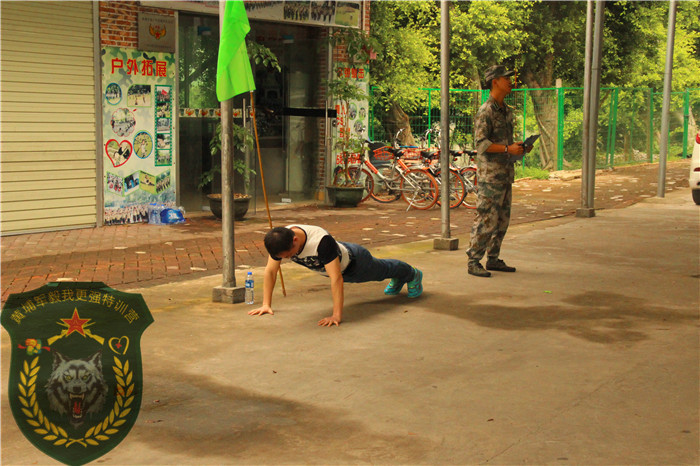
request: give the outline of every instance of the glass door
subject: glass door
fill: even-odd
[[[214,16],[179,13],[179,150],[180,157],[179,164],[180,201],[187,211],[198,211],[208,208],[207,194],[220,191],[220,177],[215,175],[212,182],[200,187],[204,175],[220,164],[220,157],[211,155],[209,144],[214,135],[218,121],[219,105],[215,91],[217,62],[219,39],[219,26],[218,17]]]

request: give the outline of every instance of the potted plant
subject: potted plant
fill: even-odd
[[[234,193],[234,219],[239,220],[244,218],[248,210],[251,197],[249,193],[250,175],[256,175],[255,171],[234,154],[233,170],[243,176],[245,188],[245,192]],[[281,71],[276,55],[268,48],[255,42],[247,42],[247,48],[248,56],[257,64],[261,64],[268,68]],[[232,122],[232,138],[231,143],[234,150],[240,154],[253,147],[253,136],[247,129]],[[212,158],[221,154],[221,136],[222,126],[219,120],[214,135],[210,141],[209,146]],[[218,218],[222,218],[222,197],[220,192],[207,195],[212,213]],[[221,165],[214,164],[210,170],[202,174],[198,188],[202,188],[213,181],[215,175],[221,173]]]
[[[243,219],[248,210],[251,197],[248,193],[250,182],[250,175],[254,175],[257,173],[252,169],[242,160],[234,156],[233,165],[233,169],[238,173],[244,177],[245,192],[241,193],[234,193],[234,217],[237,221]],[[231,142],[233,149],[239,152],[244,152],[248,149],[253,147],[253,138],[249,131],[243,127],[234,123],[232,126],[232,138]],[[222,197],[220,192],[207,195],[212,213],[218,218],[222,218]],[[218,156],[221,152],[221,124],[220,121],[217,125],[215,133],[210,142],[209,146],[212,157]],[[205,186],[213,181],[215,175],[219,174],[222,171],[220,165],[214,165],[211,169],[203,173],[198,188],[201,189]]]
[[[341,207],[354,206],[358,205],[365,196],[364,180],[360,178],[362,170],[350,170],[352,154],[360,153],[363,149],[363,138],[352,133],[350,126],[347,122],[333,148],[338,151],[341,161],[342,175],[334,177],[333,183],[326,187],[330,204]],[[366,32],[349,28],[344,28],[334,32],[329,38],[329,44],[333,47],[340,46],[344,47],[348,58],[348,65],[353,68],[365,65],[373,54],[374,43]],[[330,98],[341,103],[344,109],[349,110],[352,101],[368,101],[368,93],[356,84],[353,78],[343,73],[338,73],[336,78],[326,81],[327,92]]]

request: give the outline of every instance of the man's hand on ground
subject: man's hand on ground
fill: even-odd
[[[269,314],[273,315],[274,313],[270,307],[264,305],[259,308],[252,310],[247,313],[250,315],[258,315]]]
[[[339,326],[341,320],[333,316],[330,317],[327,317],[320,320],[318,323],[319,326],[332,326],[334,325]]]

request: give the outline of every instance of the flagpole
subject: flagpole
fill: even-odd
[[[235,256],[233,210],[233,160],[231,143],[232,129],[231,125],[233,117],[232,113],[233,97],[221,101],[221,173],[222,195],[222,254],[223,258],[222,285],[214,288],[212,297],[214,302],[238,303],[244,301],[245,287],[236,287],[235,274]],[[220,15],[220,31],[223,31],[226,1],[221,1],[219,10]]]
[[[254,95],[253,91],[250,91],[251,107],[251,114],[253,123],[255,139],[261,179],[261,183],[269,225],[271,229],[273,228],[265,184],[263,166],[260,149],[257,127]],[[279,267],[279,273],[283,296],[286,297],[286,291],[281,266]]]

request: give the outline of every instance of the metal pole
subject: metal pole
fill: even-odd
[[[654,92],[653,88],[649,88],[649,114],[648,137],[649,141],[648,160],[650,163],[653,162],[653,153],[654,143],[653,139],[654,119]]]
[[[442,183],[441,190],[441,196],[442,238],[450,238],[450,221],[449,198],[450,177],[449,168],[450,149],[449,144],[449,63],[450,56],[449,47],[449,2],[445,1],[441,3],[441,53],[440,57],[441,65],[441,116],[440,120],[441,130],[441,139],[440,143],[441,149],[440,158]]]
[[[592,206],[588,205],[588,144],[590,101],[591,56],[592,52],[593,26],[593,0],[587,0],[587,7],[585,59],[583,91],[583,125],[582,148],[582,170],[581,193],[581,206],[577,211],[577,217],[592,217],[594,213]]]
[[[222,212],[223,281],[222,286],[226,288],[235,288],[235,259],[233,215],[233,159],[231,151],[232,127],[232,98],[221,102],[221,122],[222,126],[221,137],[222,144],[221,155]],[[223,19],[225,15],[225,1],[219,3],[220,32],[223,28]]]
[[[674,41],[675,31],[675,23],[677,4],[677,0],[671,0],[669,7],[666,59],[664,78],[663,103],[662,108],[661,131],[658,185],[657,197],[663,198],[665,194],[666,163],[668,152],[669,115],[671,91]]]
[[[690,103],[689,98],[689,91],[690,90],[686,89],[684,94],[683,115],[683,141],[682,158],[688,157],[688,144],[689,122],[689,107]]]
[[[441,115],[440,119],[441,131],[440,149],[441,183],[441,205],[442,233],[441,238],[434,240],[434,248],[439,249],[455,250],[458,246],[458,238],[450,238],[450,173],[449,169],[450,163],[449,128],[449,94],[450,90],[449,81],[449,66],[450,54],[449,50],[450,32],[449,9],[451,5],[451,1],[442,1],[441,6],[441,52],[440,56],[441,72]]]
[[[232,117],[233,98],[221,102],[221,173],[222,195],[222,253],[223,259],[222,286],[213,288],[213,302],[241,303],[244,299],[244,287],[236,287],[235,274],[235,258],[233,212],[233,167],[232,144]],[[223,28],[223,21],[225,14],[226,1],[220,1],[219,6],[220,35]]]
[[[597,0],[596,5],[591,71],[590,94],[589,124],[588,141],[588,162],[587,171],[588,175],[587,184],[587,204],[590,209],[594,209],[595,173],[596,163],[598,122],[600,91],[601,64],[602,54],[604,13],[605,5],[605,0]]]

